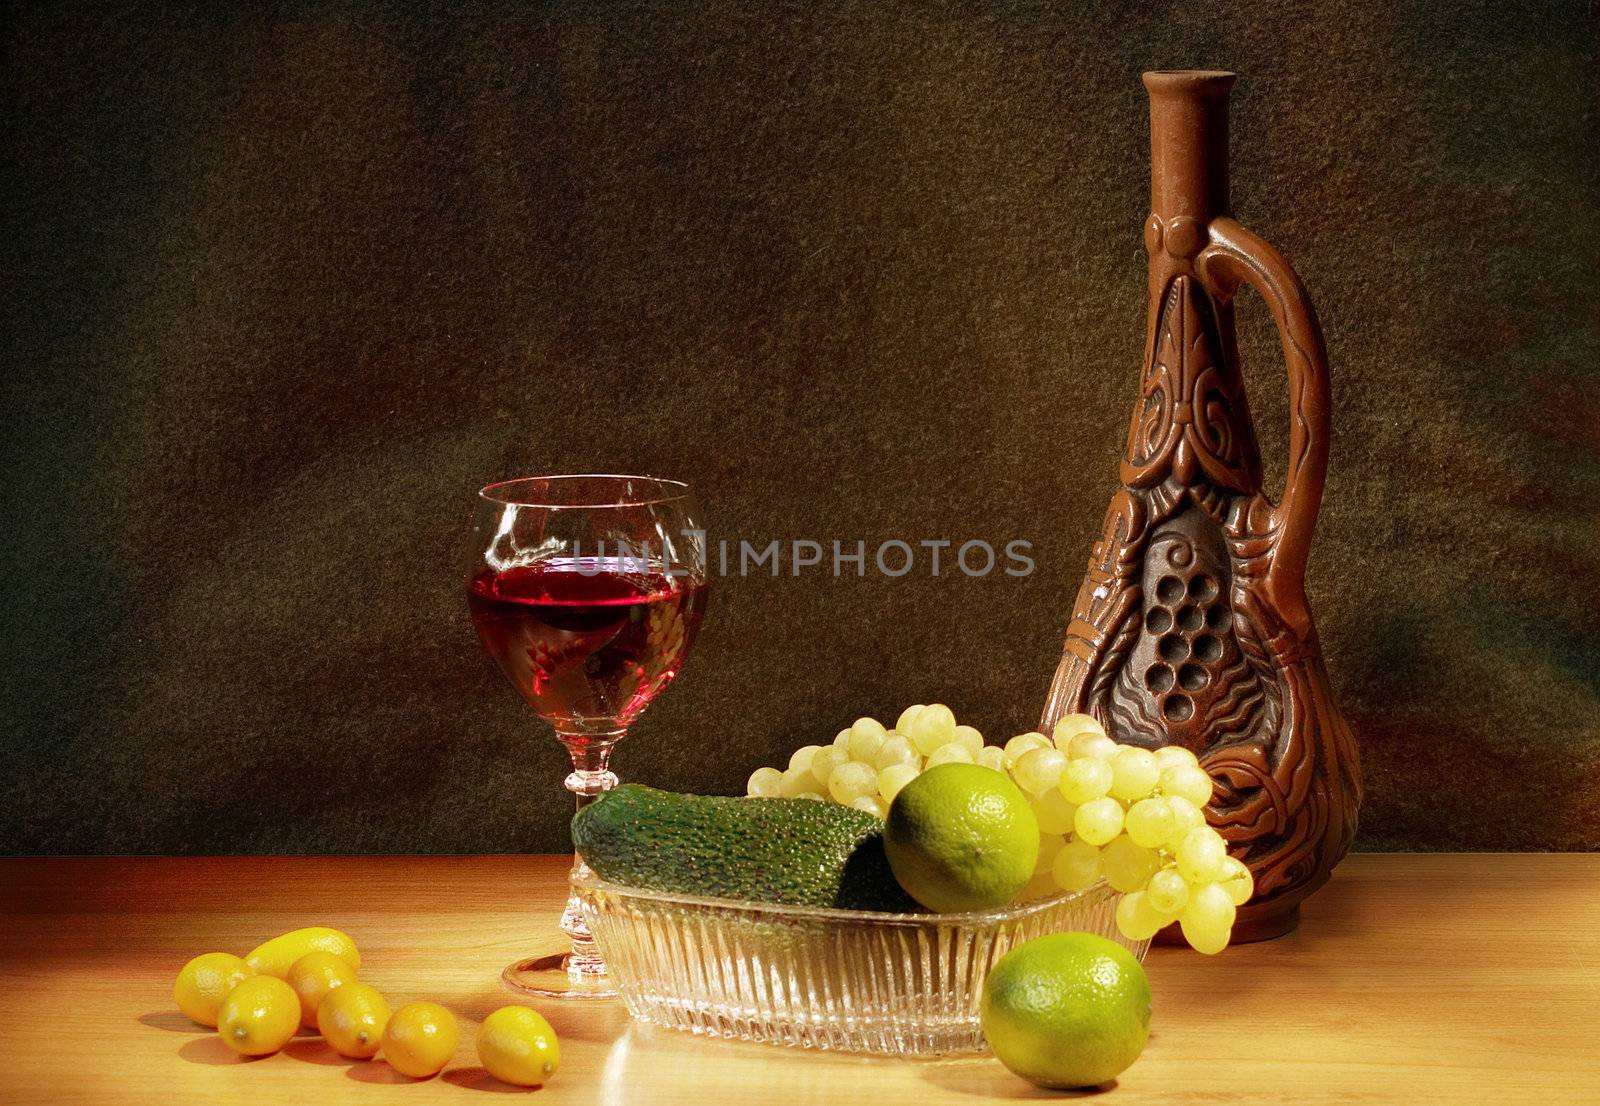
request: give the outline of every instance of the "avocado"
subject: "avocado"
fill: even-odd
[[[600,878],[622,885],[670,893],[774,903],[896,912],[921,910],[895,880],[884,853],[881,821],[872,814],[829,802],[806,799],[751,798],[681,794],[624,783],[576,813],[572,826],[574,846]]]

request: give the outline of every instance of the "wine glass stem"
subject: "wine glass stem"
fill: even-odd
[[[623,736],[623,730],[611,734],[591,735],[557,734],[570,753],[573,770],[565,780],[565,787],[576,796],[576,808],[580,810],[620,781],[608,766],[612,748]],[[605,976],[606,968],[582,915],[580,900],[575,890],[568,898],[559,926],[570,938],[572,948],[566,962],[568,974],[575,980],[590,980]],[[575,854],[570,878],[576,880],[585,877],[589,871],[581,855]]]

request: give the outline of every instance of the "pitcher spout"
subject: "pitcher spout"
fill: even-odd
[[[1231,72],[1207,70],[1146,71],[1142,78],[1149,95],[1151,116],[1151,149],[1152,211],[1168,227],[1178,218],[1193,219],[1202,227],[1215,217],[1230,214],[1228,162],[1228,101],[1236,76]]]

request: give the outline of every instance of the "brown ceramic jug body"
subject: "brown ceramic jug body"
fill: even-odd
[[[1361,795],[1356,746],[1331,691],[1304,589],[1306,563],[1326,476],[1330,436],[1329,383],[1322,332],[1301,281],[1277,251],[1230,217],[1227,169],[1227,108],[1233,73],[1184,71],[1146,73],[1152,124],[1152,210],[1144,229],[1149,262],[1149,326],[1141,382],[1115,495],[1080,589],[1043,720],[1045,732],[1067,712],[1091,713],[1119,741],[1153,747],[1174,743],[1195,751],[1217,785],[1207,818],[1254,873],[1257,895],[1239,911],[1234,940],[1260,940],[1294,929],[1300,902],[1325,882],[1352,842]],[[1287,361],[1291,445],[1283,494],[1276,504],[1263,493],[1261,460],[1239,368],[1233,313],[1234,296],[1243,283],[1255,288],[1275,318]]]

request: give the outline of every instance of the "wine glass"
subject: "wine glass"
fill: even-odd
[[[580,808],[619,782],[608,766],[611,750],[658,693],[674,679],[695,638],[707,598],[705,541],[691,489],[679,481],[629,475],[567,475],[524,478],[491,484],[480,491],[468,573],[467,596],[473,624],[487,652],[527,703],[550,725],[570,754],[573,770],[564,782]],[[576,892],[568,900],[560,925],[571,940],[571,952],[518,961],[502,976],[513,989],[546,996],[611,997],[605,966],[585,925]],[[585,873],[581,856],[576,858],[573,876]]]

